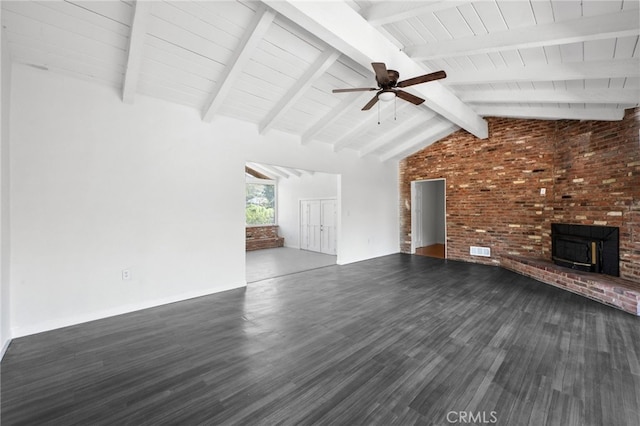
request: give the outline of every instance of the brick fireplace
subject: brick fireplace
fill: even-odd
[[[627,110],[623,121],[556,121],[489,118],[489,139],[481,140],[461,130],[403,160],[400,164],[401,251],[408,253],[411,247],[411,181],[444,178],[446,182],[447,258],[471,262],[502,265],[517,258],[552,263],[551,223],[613,227],[619,230],[619,281],[639,285],[640,279],[640,108]],[[470,256],[469,246],[491,247],[491,258]]]
[[[599,273],[614,276],[619,276],[619,229],[615,227],[588,225],[576,225],[560,223],[551,223],[552,250],[551,259],[555,264],[580,271]]]

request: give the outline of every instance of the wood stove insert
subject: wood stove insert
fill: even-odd
[[[552,247],[552,261],[558,265],[582,271],[600,273],[619,277],[619,229],[615,227],[553,223],[551,227]]]

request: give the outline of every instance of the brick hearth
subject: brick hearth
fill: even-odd
[[[622,278],[607,275],[584,272],[562,267],[543,259],[535,259],[512,256],[501,256],[501,266],[513,271],[533,278],[543,282],[584,296],[635,315],[640,316],[640,283],[633,282]]]

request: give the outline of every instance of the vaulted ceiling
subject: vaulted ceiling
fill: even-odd
[[[245,168],[246,176],[255,178],[264,179],[277,180],[282,178],[287,179],[291,177],[298,178],[305,176],[312,176],[316,172],[307,170],[277,165],[271,165],[262,163],[248,162]]]
[[[133,103],[140,94],[196,108],[207,122],[222,114],[255,124],[261,133],[276,129],[300,136],[301,144],[322,143],[331,145],[335,151],[352,148],[362,156],[374,156],[383,161],[396,161],[462,128],[480,138],[487,138],[486,116],[550,119],[621,120],[624,109],[640,105],[639,0],[582,1],[578,0],[380,1],[358,0],[310,1],[285,0],[245,1],[2,1],[3,36],[8,39],[12,61],[50,72],[64,74],[112,87],[120,93],[124,102]],[[400,73],[400,80],[444,69],[447,78],[409,87],[404,90],[427,100],[419,106],[400,100],[378,103],[368,111],[360,111],[376,92],[331,93],[334,88],[377,87],[370,62],[383,62]]]

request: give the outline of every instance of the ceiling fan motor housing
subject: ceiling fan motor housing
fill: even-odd
[[[388,69],[387,71],[388,77],[388,81],[386,82],[379,82],[376,76],[376,80],[380,88],[385,89],[393,87],[395,87],[399,78],[399,72],[395,70]]]

